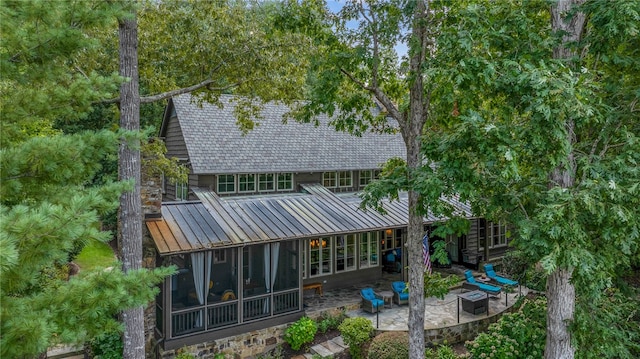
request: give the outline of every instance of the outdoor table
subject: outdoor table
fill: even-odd
[[[392,306],[393,292],[391,291],[382,291],[375,293],[378,295],[383,299],[385,308],[391,308]]]
[[[462,306],[463,310],[474,315],[482,313],[488,311],[488,295],[482,291],[476,290],[467,293],[459,294],[458,296],[462,301]]]

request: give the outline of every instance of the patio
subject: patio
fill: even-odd
[[[408,305],[397,306],[394,302],[390,308],[384,308],[378,314],[365,312],[360,307],[361,300],[359,290],[365,287],[371,287],[376,291],[387,291],[391,289],[391,282],[401,280],[400,275],[383,273],[382,278],[374,282],[337,290],[326,291],[322,297],[312,293],[312,291],[306,292],[303,300],[306,307],[307,315],[314,317],[328,311],[343,309],[349,317],[364,317],[370,320],[375,328],[383,331],[408,330],[407,320],[409,310]],[[488,299],[488,312],[474,315],[463,310],[461,302],[458,311],[458,295],[467,292],[460,287],[455,287],[441,300],[434,297],[425,299],[425,330],[442,328],[456,325],[460,323],[467,323],[481,320],[503,312],[515,303],[519,295],[525,295],[529,292],[525,287],[515,288],[513,293],[502,293],[497,297]],[[453,274],[459,276],[462,283],[464,277],[463,273],[466,268],[454,266],[453,268],[445,270],[445,274]],[[474,272],[477,277],[480,273]]]

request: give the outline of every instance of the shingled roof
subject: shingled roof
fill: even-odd
[[[406,158],[406,150],[400,134],[382,134],[369,132],[357,137],[344,132],[339,132],[329,126],[329,118],[323,115],[318,118],[320,125],[303,124],[290,121],[286,124],[282,123],[283,115],[290,110],[287,106],[275,103],[267,103],[261,114],[262,118],[256,121],[260,124],[244,136],[239,129],[234,116],[234,96],[221,95],[222,108],[205,102],[200,106],[192,100],[192,95],[181,95],[172,98],[169,108],[174,107],[187,150],[193,173],[200,174],[302,172],[315,172],[369,169],[378,168],[388,159],[392,157]],[[166,119],[162,131],[167,128]]]

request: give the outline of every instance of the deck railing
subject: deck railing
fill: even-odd
[[[207,329],[212,329],[238,323],[238,301],[233,301],[231,302],[225,302],[211,306],[207,307],[208,320],[208,324]]]
[[[204,313],[203,308],[199,308],[194,310],[182,311],[176,313],[172,313],[172,336],[174,337],[186,334],[204,330]]]
[[[172,313],[171,318],[171,336],[176,337],[197,332],[204,331],[214,330],[218,328],[239,324],[239,300],[233,300],[220,303],[211,304],[205,307],[200,307],[181,310]],[[270,293],[263,295],[249,298],[242,300],[242,321],[246,322],[294,311],[298,311],[300,306],[299,287],[291,290],[275,293]]]
[[[275,293],[273,297],[274,297],[274,306],[273,310],[274,314],[278,314],[295,311],[299,309],[299,289],[296,289],[284,292]]]

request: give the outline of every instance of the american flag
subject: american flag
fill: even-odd
[[[424,264],[428,273],[431,274],[432,270],[431,267],[430,255],[429,250],[429,244],[428,233],[425,233],[422,240],[423,254]]]

